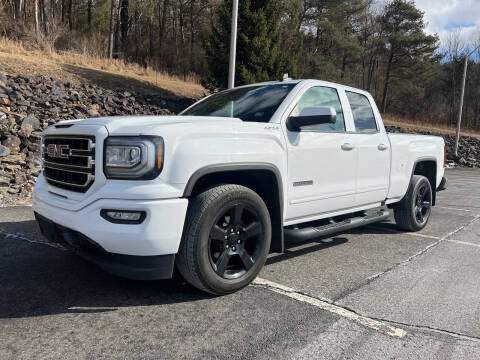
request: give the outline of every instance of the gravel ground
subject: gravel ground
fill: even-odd
[[[149,282],[132,281],[111,276],[65,250],[47,242],[39,233],[30,206],[0,208],[0,359],[60,358],[64,359],[133,358],[155,359],[166,358],[202,359],[207,358],[258,359],[480,359],[480,261],[480,207],[480,170],[452,169],[447,171],[449,189],[439,193],[429,226],[417,234],[398,232],[391,221],[299,245],[290,244],[284,254],[272,254],[256,283],[235,294],[221,297],[211,297],[187,285],[177,275],[173,280]]]

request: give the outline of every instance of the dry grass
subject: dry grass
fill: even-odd
[[[381,116],[385,125],[390,126],[397,126],[408,129],[415,129],[428,131],[435,132],[442,134],[455,134],[457,130],[453,127],[450,127],[438,125],[424,124],[420,124],[411,120],[403,118],[389,114],[385,114]],[[480,139],[480,131],[466,129],[461,131],[461,135],[475,137]]]
[[[105,84],[110,78],[115,80],[114,88],[129,84],[133,79],[136,86],[142,87],[151,91],[156,89],[161,92],[179,97],[198,98],[203,96],[208,92],[199,84],[199,79],[189,75],[186,80],[134,64],[129,64],[117,59],[109,60],[104,58],[90,57],[85,55],[63,52],[59,53],[51,50],[31,49],[26,47],[21,43],[0,37],[0,71],[14,74],[25,74],[51,76],[63,81],[85,81],[85,75],[94,76]],[[119,76],[124,80],[119,82]],[[125,86],[131,89],[133,86]]]

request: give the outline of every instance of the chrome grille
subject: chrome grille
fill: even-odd
[[[76,136],[48,136],[44,137],[42,145],[42,154],[43,174],[49,184],[53,186],[76,192],[86,192],[93,183],[95,176],[95,138],[86,136]]]

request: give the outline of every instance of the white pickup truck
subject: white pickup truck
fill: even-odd
[[[64,121],[45,129],[42,141],[42,172],[36,183],[33,200],[35,214],[43,234],[53,241],[62,242],[111,273],[135,279],[170,279],[175,265],[190,285],[214,294],[231,293],[249,284],[261,270],[269,252],[283,252],[285,241],[305,241],[386,219],[392,208],[397,225],[408,231],[421,230],[428,221],[437,191],[444,187],[445,142],[440,137],[387,134],[374,101],[369,93],[353,88],[316,80],[288,80],[255,84],[216,93],[192,105],[177,116],[119,117]]]

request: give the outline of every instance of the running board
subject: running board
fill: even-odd
[[[338,222],[332,222],[329,224],[317,227],[309,227],[293,229],[284,229],[285,239],[288,241],[306,241],[323,236],[329,235],[334,233],[343,232],[351,229],[386,220],[390,215],[389,209],[383,209],[374,214],[351,218]]]

